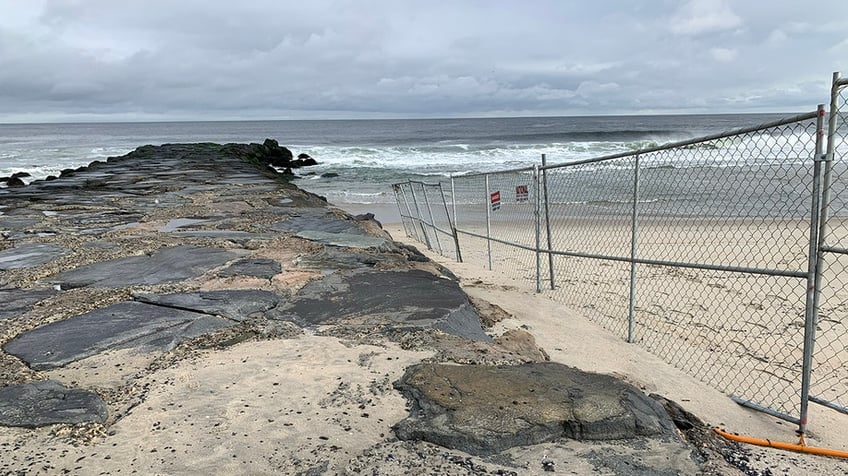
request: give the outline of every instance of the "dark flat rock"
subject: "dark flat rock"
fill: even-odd
[[[233,321],[200,313],[136,302],[122,302],[84,314],[42,326],[17,336],[4,346],[5,351],[20,358],[32,368],[38,370],[60,367],[72,362],[112,349],[125,348],[142,348],[146,350],[169,350],[184,340],[234,325]]]
[[[41,265],[66,254],[68,250],[56,245],[44,243],[24,243],[13,248],[0,251],[0,270],[4,270],[33,267]]]
[[[395,433],[402,440],[421,440],[478,455],[495,453],[516,446],[537,444],[561,438],[588,440],[609,440],[658,435],[675,435],[674,424],[661,405],[634,387],[611,376],[590,373],[560,364],[547,362],[510,366],[464,366],[437,364],[418,364],[410,367],[402,378],[394,385],[412,401],[411,416],[394,426]]]
[[[302,256],[297,261],[297,266],[306,269],[329,270],[344,269],[342,270],[372,268],[379,263],[389,263],[400,264],[406,261],[401,255],[395,254],[379,254],[348,252],[333,248],[326,248],[313,255]]]
[[[491,341],[490,337],[483,332],[478,315],[457,283],[420,270],[406,271],[357,271],[339,272],[309,283],[281,309],[286,313],[294,314],[296,320],[311,325],[330,323],[340,323],[357,320],[364,324],[386,324],[395,329],[408,329],[435,328],[454,335],[474,340]]]
[[[172,219],[165,225],[157,231],[164,232],[172,232],[184,227],[188,227],[209,222],[211,220],[207,218],[175,218],[177,219]]]
[[[61,284],[63,288],[75,288],[88,286],[107,287],[118,287],[141,284],[151,285],[182,280],[199,276],[208,271],[238,257],[237,254],[223,249],[192,246],[165,247],[149,255],[127,257],[84,266],[59,274],[50,281]]]
[[[218,273],[219,277],[245,276],[269,279],[282,272],[282,267],[279,262],[269,259],[243,259],[236,262]]]
[[[0,290],[0,320],[5,319],[12,318],[29,311],[32,305],[57,293],[56,289],[50,288],[42,288],[40,289],[12,289]]]
[[[292,216],[285,221],[272,225],[270,228],[276,231],[289,232],[314,231],[329,233],[342,233],[358,235],[365,235],[364,230],[356,225],[354,221],[343,220],[334,214],[324,209],[317,209],[321,212],[305,214],[302,216]]]
[[[219,239],[235,241],[242,241],[258,239],[272,239],[278,236],[270,233],[254,233],[237,230],[183,230],[174,232],[174,235],[199,238]]]
[[[0,388],[0,425],[17,427],[34,428],[54,424],[77,424],[87,422],[104,423],[108,416],[108,408],[102,399],[95,393],[85,390],[68,388],[53,380],[47,380]]]
[[[273,309],[283,301],[283,297],[272,292],[259,290],[221,290],[217,291],[209,291],[160,295],[147,294],[135,296],[136,301],[150,304],[218,316],[237,321],[244,321],[250,317]]]
[[[14,230],[21,231],[40,223],[41,219],[37,217],[23,216],[0,216],[0,231],[5,230]]]
[[[331,233],[327,232],[306,230],[296,233],[297,237],[332,246],[363,249],[372,249],[385,250],[388,245],[388,241],[383,238],[374,237],[362,235],[345,233]]]

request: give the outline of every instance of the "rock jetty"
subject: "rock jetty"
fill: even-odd
[[[450,271],[426,259],[414,248],[395,242],[370,215],[354,217],[287,182],[291,168],[316,163],[310,156],[293,159],[289,150],[270,139],[261,144],[177,144],[141,147],[129,154],[63,173],[60,177],[0,191],[0,473],[156,473],[225,472],[325,474],[531,474],[569,467],[627,474],[653,474],[697,471],[700,452],[685,442],[662,406],[635,388],[608,376],[590,374],[549,361],[528,332],[516,329],[498,335],[492,328],[504,311],[467,297]]]

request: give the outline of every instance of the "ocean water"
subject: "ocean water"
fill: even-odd
[[[318,161],[320,165],[298,170],[297,185],[326,197],[333,203],[366,204],[393,204],[395,199],[390,184],[409,179],[434,182],[452,175],[463,175],[529,166],[539,162],[541,154],[546,154],[549,163],[560,163],[630,151],[772,121],[791,114],[748,114],[736,115],[546,117],[466,119],[353,120],[140,123],[46,124],[0,124],[0,177],[21,171],[33,174],[31,180],[58,174],[62,169],[78,167],[107,157],[123,155],[142,145],[193,142],[261,142],[266,138],[273,138],[296,154],[307,153]],[[673,164],[663,162],[659,167],[674,168]],[[328,172],[339,176],[324,177]]]

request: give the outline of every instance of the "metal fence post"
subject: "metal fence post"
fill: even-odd
[[[403,186],[405,184],[398,184],[402,195],[404,200],[404,204],[405,204],[408,211],[408,215],[412,221],[412,229],[416,237],[417,241],[421,242],[422,241],[420,236],[418,236],[418,228],[416,225],[418,218],[413,216],[405,190]],[[410,190],[411,188],[411,182],[410,184]]]
[[[422,220],[422,215],[415,193],[413,184],[411,180],[409,182],[411,193],[416,210],[418,218],[419,225],[422,231],[423,235],[424,241],[428,249],[432,250],[432,248],[423,219]]]
[[[817,312],[820,308],[820,300],[822,284],[822,276],[824,265],[824,253],[830,251],[830,245],[826,241],[826,236],[829,217],[830,197],[832,182],[831,174],[835,158],[835,149],[838,118],[840,113],[838,99],[841,89],[848,84],[845,80],[840,78],[840,72],[834,72],[832,81],[830,111],[828,123],[827,142],[823,171],[821,201],[820,223],[818,241],[819,252],[816,272],[815,291],[813,307]],[[836,403],[814,395],[810,395],[809,400],[848,415],[848,407],[843,406]]]
[[[455,183],[454,178],[452,173],[450,176],[451,189],[452,205],[453,214],[452,229],[456,250],[456,255],[457,261],[461,263],[463,262],[460,249],[457,230],[458,226],[457,215],[457,203],[455,187]],[[447,203],[446,205],[446,213],[447,211]],[[443,189],[442,191],[443,195],[444,193]]]
[[[489,174],[485,174],[485,198],[484,202],[486,209],[486,239],[487,245],[488,265],[488,269],[492,271],[492,260],[491,237],[491,208],[490,197],[489,178]]]
[[[824,106],[820,104],[817,109],[818,115],[816,129],[816,135],[813,173],[810,236],[808,264],[807,292],[805,306],[805,325],[802,370],[800,413],[798,434],[803,441],[808,421],[808,412],[813,354],[818,313],[815,304],[817,269],[819,265],[819,229],[821,182],[821,165],[823,157],[824,122],[825,111]]]
[[[820,230],[819,237],[822,245],[825,237],[826,224],[828,219],[828,209],[830,200],[831,178],[835,149],[835,139],[837,124],[837,119],[839,114],[838,100],[840,81],[840,73],[834,71],[832,81],[830,111],[828,122],[828,137],[822,184],[820,224]]]
[[[540,184],[539,169],[538,165],[535,165],[533,173],[534,187],[534,209],[535,231],[536,278],[536,292],[541,293],[541,223],[541,203]]]
[[[400,184],[393,184],[392,187],[396,200],[396,205],[397,205],[402,226],[403,226],[405,235],[411,238],[411,236],[407,226],[407,222],[404,218],[404,215],[401,206],[401,200],[399,192]]]
[[[436,230],[436,224],[434,215],[427,195],[427,191],[426,186],[422,183],[422,190],[424,197],[425,204],[427,208],[430,217],[430,221],[433,227],[433,232],[436,244],[437,252],[441,255],[442,253],[443,255],[439,237],[438,230]]]
[[[460,249],[459,244],[458,236],[455,225],[451,220],[444,191],[440,182],[439,188],[448,221],[448,224],[451,230],[455,248],[455,254],[457,262],[461,263],[462,261]]]
[[[547,246],[548,252],[549,270],[550,286],[551,290],[555,290],[554,260],[553,255],[550,251],[552,250],[551,225],[550,218],[548,192],[546,169],[546,154],[541,154],[542,164],[542,184],[544,196],[545,220],[546,226]]]
[[[638,210],[639,188],[640,156],[636,155],[635,158],[633,183],[631,235],[630,266],[630,284],[629,297],[628,320],[628,334],[627,343],[634,343],[635,325],[635,319],[637,266],[636,262],[637,256]]]

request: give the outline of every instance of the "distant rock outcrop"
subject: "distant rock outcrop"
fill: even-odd
[[[22,179],[18,177],[12,176],[5,180],[5,183],[6,181],[8,187],[24,187],[26,184]]]
[[[297,159],[292,162],[294,167],[302,167],[318,165],[317,161],[309,155],[305,153],[300,153],[302,154],[298,154]]]
[[[263,142],[261,151],[264,155],[264,160],[270,165],[277,167],[284,168],[291,167],[293,155],[289,149],[285,147],[281,147],[275,139],[267,139]]]

